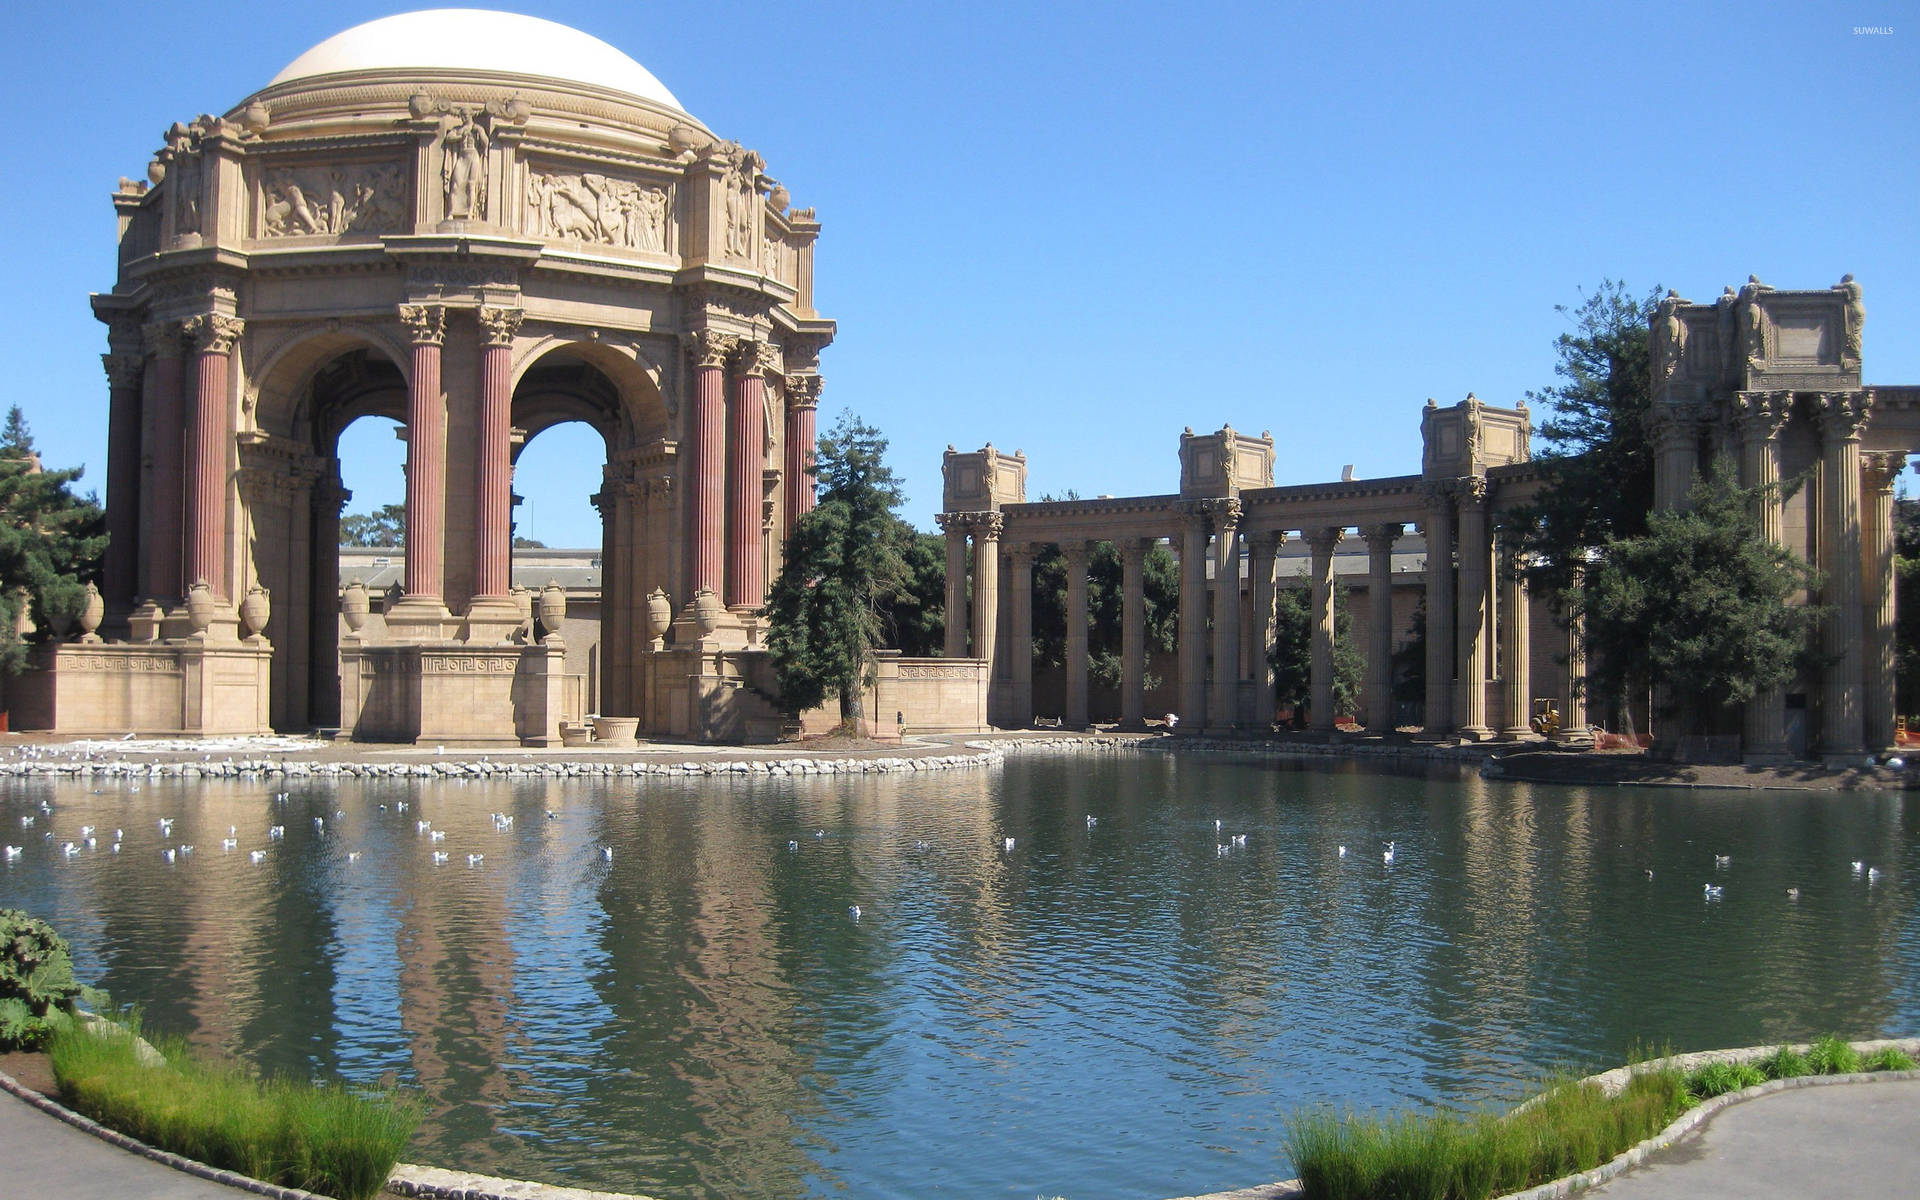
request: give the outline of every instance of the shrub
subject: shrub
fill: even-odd
[[[128,1014],[126,1024],[71,1029],[56,1036],[51,1047],[52,1067],[65,1103],[107,1126],[156,1146],[258,1179],[349,1200],[369,1200],[378,1194],[420,1119],[416,1103],[390,1092],[365,1094],[335,1085],[307,1085],[284,1080],[259,1081],[236,1065],[211,1062],[191,1053],[179,1038],[160,1041],[161,1062],[154,1063],[138,1038],[138,1015]]]
[[[1844,1074],[1857,1072],[1862,1069],[1861,1057],[1850,1045],[1834,1036],[1830,1035],[1815,1042],[1809,1047],[1806,1058],[1812,1073],[1821,1074]]]
[[[81,990],[74,976],[70,947],[49,925],[19,910],[0,909],[0,1051],[40,1048],[61,1027],[69,1023],[74,1001]]]

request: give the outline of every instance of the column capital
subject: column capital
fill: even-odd
[[[189,317],[182,325],[184,337],[200,352],[225,355],[230,353],[242,335],[245,323],[240,318],[218,313],[209,313]]]
[[[1083,571],[1091,556],[1091,543],[1084,541],[1059,542],[1062,554],[1071,568],[1077,564]]]
[[[1279,549],[1289,539],[1286,530],[1272,529],[1249,531],[1246,536],[1251,554],[1277,555]]]
[[[1776,438],[1790,416],[1792,403],[1792,392],[1783,390],[1734,392],[1731,404],[1733,418],[1743,437],[1751,441],[1770,441]]]
[[[439,305],[402,304],[397,306],[398,318],[406,330],[410,344],[416,346],[428,345],[439,346],[444,344],[446,308]]]
[[[140,353],[126,352],[109,352],[101,355],[101,362],[112,389],[116,389],[139,386],[144,368],[144,358]]]
[[[1241,501],[1234,497],[1217,497],[1187,501],[1184,507],[1188,520],[1211,523],[1227,532],[1236,527],[1242,518],[1243,510]]]
[[[1819,394],[1816,409],[1823,438],[1836,438],[1842,441],[1857,441],[1867,426],[1871,412],[1870,395],[1864,390],[1823,392]]]
[[[1701,415],[1690,407],[1663,407],[1647,413],[1646,426],[1648,440],[1658,452],[1682,448],[1701,437],[1703,422]]]
[[[823,377],[816,372],[788,374],[784,376],[784,387],[789,410],[817,409],[823,385]]]
[[[998,512],[981,512],[972,514],[967,526],[977,541],[998,542],[1004,530],[1004,517]]]
[[[757,340],[742,339],[737,344],[734,355],[734,365],[736,373],[743,377],[759,376],[764,377],[779,374],[779,350],[770,343]]]
[[[1304,537],[1316,557],[1330,555],[1335,547],[1344,540],[1345,532],[1344,528],[1330,526],[1305,531]]]
[[[1400,522],[1385,522],[1366,527],[1363,531],[1370,551],[1377,552],[1390,552],[1397,541],[1405,533],[1405,525]]]
[[[1004,548],[1004,552],[1015,566],[1030,565],[1035,557],[1036,552],[1034,544],[1023,542],[1007,543]]]
[[[478,308],[477,319],[481,330],[483,345],[490,347],[510,347],[525,316],[524,311],[516,308],[484,307]]]
[[[696,366],[702,369],[724,369],[740,340],[737,336],[708,329],[702,329],[683,335],[683,341]]]
[[[1869,491],[1885,495],[1891,495],[1896,477],[1906,469],[1908,455],[1903,451],[1887,452],[1868,452],[1861,455],[1863,486]]]
[[[1488,485],[1485,476],[1471,475],[1450,480],[1450,493],[1463,509],[1484,506],[1488,497]]]
[[[956,512],[944,512],[935,514],[934,519],[938,527],[950,537],[957,535],[964,537],[967,531],[966,518],[968,514]]]
[[[182,352],[182,330],[179,321],[159,320],[144,323],[141,328],[142,349],[147,355],[164,358],[179,358]]]
[[[1130,537],[1117,539],[1115,543],[1116,549],[1124,564],[1134,562],[1143,562],[1150,548],[1159,539]]]

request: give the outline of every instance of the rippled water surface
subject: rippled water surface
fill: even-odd
[[[410,1158],[513,1176],[674,1197],[897,1196],[1144,1198],[1242,1186],[1286,1176],[1283,1114],[1315,1101],[1360,1106],[1509,1097],[1544,1065],[1612,1065],[1636,1043],[1685,1049],[1807,1036],[1920,1034],[1917,813],[1902,797],[1554,788],[1459,778],[1130,754],[1010,760],[1002,769],[913,777],[306,786],[276,803],[273,784],[13,785],[0,794],[0,840],[25,847],[0,873],[0,902],[46,915],[75,943],[83,975],[146,1007],[149,1022],[272,1070],[417,1084],[429,1106]],[[100,845],[64,853],[90,823]],[[196,846],[170,866],[163,849]]]

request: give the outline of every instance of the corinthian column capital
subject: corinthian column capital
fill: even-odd
[[[1304,537],[1315,556],[1324,556],[1330,554],[1336,546],[1344,540],[1345,530],[1339,527],[1324,527],[1306,531]]]
[[[806,409],[817,408],[823,385],[823,377],[816,373],[799,373],[784,376],[785,391],[790,409]]]
[[[239,318],[217,313],[193,316],[183,323],[184,337],[200,352],[224,355],[231,352],[244,331],[244,322]]]
[[[1843,440],[1857,440],[1864,431],[1870,417],[1870,399],[1866,390],[1825,392],[1820,394],[1816,408],[1823,436]]]
[[[484,345],[492,347],[510,346],[525,316],[524,311],[516,308],[480,307],[477,316]]]
[[[410,344],[440,346],[444,341],[446,308],[436,305],[401,304],[397,307],[398,317],[406,330]]]
[[[165,358],[178,358],[182,350],[182,328],[178,321],[158,320],[144,323],[141,327],[142,348],[147,355]]]
[[[144,357],[138,353],[114,352],[101,355],[101,362],[112,389],[137,386],[141,380],[144,367]]]
[[[708,369],[725,367],[740,339],[735,336],[704,328],[684,335],[684,343],[697,368]]]
[[[1906,469],[1907,455],[1903,451],[1889,452],[1871,452],[1862,454],[1861,463],[1863,482],[1869,491],[1891,495],[1896,477]]]
[[[1752,440],[1767,441],[1776,437],[1787,421],[1791,411],[1792,392],[1788,391],[1741,391],[1734,394],[1732,405],[1734,419],[1744,437]]]
[[[780,356],[777,348],[768,342],[742,339],[738,344],[735,353],[735,370],[742,376],[768,376],[778,374]]]

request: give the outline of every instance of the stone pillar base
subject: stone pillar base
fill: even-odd
[[[272,647],[266,640],[236,641],[190,641],[137,644],[51,644],[36,649],[30,668],[9,684],[9,705],[13,728],[101,734],[146,733],[253,735],[270,733],[269,705]]]
[[[449,637],[454,627],[454,622],[449,610],[441,598],[428,596],[407,596],[401,598],[386,615],[385,622],[389,639],[394,642],[422,643],[444,641]]]
[[[1846,769],[1874,764],[1874,756],[1863,749],[1857,750],[1822,753],[1821,764],[1827,769]]]
[[[1532,729],[1530,725],[1524,726],[1502,728],[1495,740],[1502,742],[1518,742],[1543,740]]]
[[[341,651],[341,723],[356,741],[469,746],[546,746],[559,744],[565,645],[549,646],[394,643],[356,644],[343,640]]]
[[[140,601],[128,615],[129,640],[138,643],[151,643],[157,641],[161,635],[165,612],[156,601],[149,598]]]
[[[465,617],[464,641],[470,646],[508,644],[523,623],[517,603],[511,596],[478,596],[471,601]]]
[[[1776,766],[1788,764],[1795,761],[1791,751],[1783,746],[1761,747],[1745,750],[1742,755],[1742,764],[1750,766]]]
[[[1461,727],[1453,732],[1453,737],[1457,740],[1464,743],[1479,743],[1493,740],[1493,730],[1489,727],[1481,726]]]

